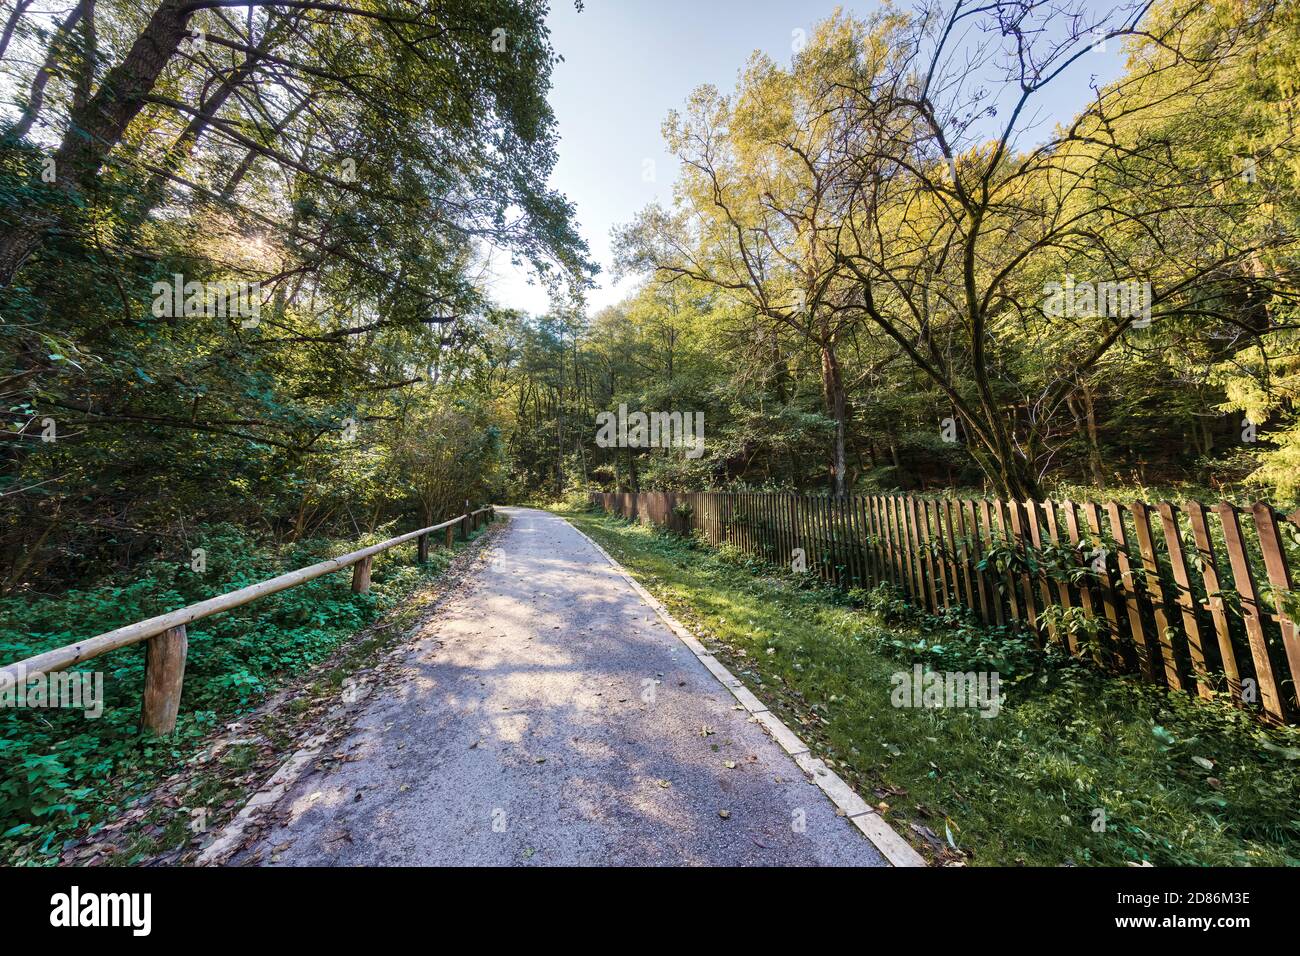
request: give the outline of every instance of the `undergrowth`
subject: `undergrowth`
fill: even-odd
[[[217,726],[251,710],[282,682],[323,659],[343,640],[363,628],[449,565],[452,557],[444,548],[432,548],[428,565],[418,566],[413,543],[376,556],[370,593],[353,595],[347,569],[192,624],[176,733],[164,738],[139,731],[145,654],[143,642],[85,662],[76,669],[103,673],[104,711],[97,720],[77,710],[3,708],[0,715],[0,859],[19,864],[53,864],[68,834],[113,815],[124,795],[141,791],[195,752],[200,741]],[[158,562],[134,570],[129,578],[51,597],[0,599],[0,662],[8,663],[227,592],[389,537],[393,532],[384,529],[360,541],[306,540],[278,550],[260,544],[236,527],[219,526],[202,529],[195,544],[206,552],[206,569],[200,575],[184,564]]]

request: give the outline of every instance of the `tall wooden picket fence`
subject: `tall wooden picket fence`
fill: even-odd
[[[1287,517],[1262,501],[1243,511],[1230,504],[1115,502],[957,500],[901,495],[827,497],[778,493],[712,492],[594,493],[592,502],[611,513],[681,533],[701,532],[712,545],[728,544],[772,563],[802,569],[838,586],[870,588],[883,582],[896,586],[914,605],[934,613],[965,606],[990,625],[1023,620],[1042,636],[1115,671],[1139,671],[1151,681],[1204,696],[1223,689],[1276,722],[1299,718],[1300,649],[1290,568],[1300,561],[1300,510]]]

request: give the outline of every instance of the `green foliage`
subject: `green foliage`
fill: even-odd
[[[75,710],[0,709],[0,760],[6,768],[0,786],[0,850],[11,859],[32,863],[52,863],[66,834],[115,810],[102,802],[111,785],[119,789],[144,788],[191,753],[201,738],[218,724],[256,706],[273,687],[324,659],[340,641],[362,628],[448,564],[447,551],[435,549],[427,566],[414,565],[414,548],[405,546],[384,553],[374,563],[370,593],[352,594],[347,573],[329,575],[192,625],[176,733],[166,739],[140,734],[139,721],[145,654],[143,643],[113,652],[77,669],[104,673],[104,716],[94,720]],[[52,597],[0,598],[0,660],[13,661],[235,589],[381,539],[379,535],[360,542],[312,540],[277,549],[266,547],[242,529],[227,525],[197,529],[195,541],[208,552],[207,572],[200,574],[177,562],[154,562],[116,580]]]

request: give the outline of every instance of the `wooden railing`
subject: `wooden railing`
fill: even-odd
[[[181,696],[188,645],[186,625],[349,567],[353,568],[352,589],[356,594],[369,591],[372,562],[375,556],[411,540],[417,540],[419,561],[427,561],[430,535],[443,531],[447,548],[451,548],[456,530],[466,540],[474,529],[494,516],[492,505],[472,511],[467,512],[439,524],[413,531],[317,564],[297,570],[183,608],[116,629],[0,668],[0,680],[10,687],[40,675],[61,670],[141,641],[148,641],[141,724],[147,729],[164,735],[174,729]]]
[[[808,571],[837,586],[869,588],[883,582],[896,586],[912,604],[932,613],[965,606],[991,625],[1023,620],[1039,634],[1112,670],[1140,672],[1149,680],[1205,697],[1224,689],[1273,720],[1295,720],[1299,715],[1300,649],[1290,568],[1300,559],[1300,511],[1286,516],[1261,501],[1243,512],[1230,503],[1144,503],[939,499],[905,495],[827,497],[768,493],[596,493],[592,502],[613,513],[684,533],[701,532],[713,545],[727,543],[775,564],[805,563]]]

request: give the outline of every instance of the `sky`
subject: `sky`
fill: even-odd
[[[759,49],[788,65],[798,29],[810,35],[813,25],[839,8],[865,18],[881,6],[874,0],[585,0],[583,11],[575,11],[572,0],[554,0],[548,23],[554,48],[565,60],[555,66],[549,100],[557,117],[560,139],[557,164],[549,183],[575,203],[580,230],[602,271],[587,301],[593,312],[622,298],[636,283],[634,276],[612,285],[611,227],[628,222],[650,201],[670,202],[678,163],[665,150],[660,128],[669,110],[681,107],[692,90],[705,83],[730,92],[750,54]],[[1117,77],[1124,61],[1113,44],[1077,70],[1077,81],[1053,84],[1044,94],[1044,119],[1049,123],[1068,120],[1089,97],[1088,78],[1095,74],[1101,83]],[[496,255],[488,273],[489,292],[499,304],[536,314],[545,312],[549,303],[543,287],[529,284],[527,269],[511,267],[507,255]]]

